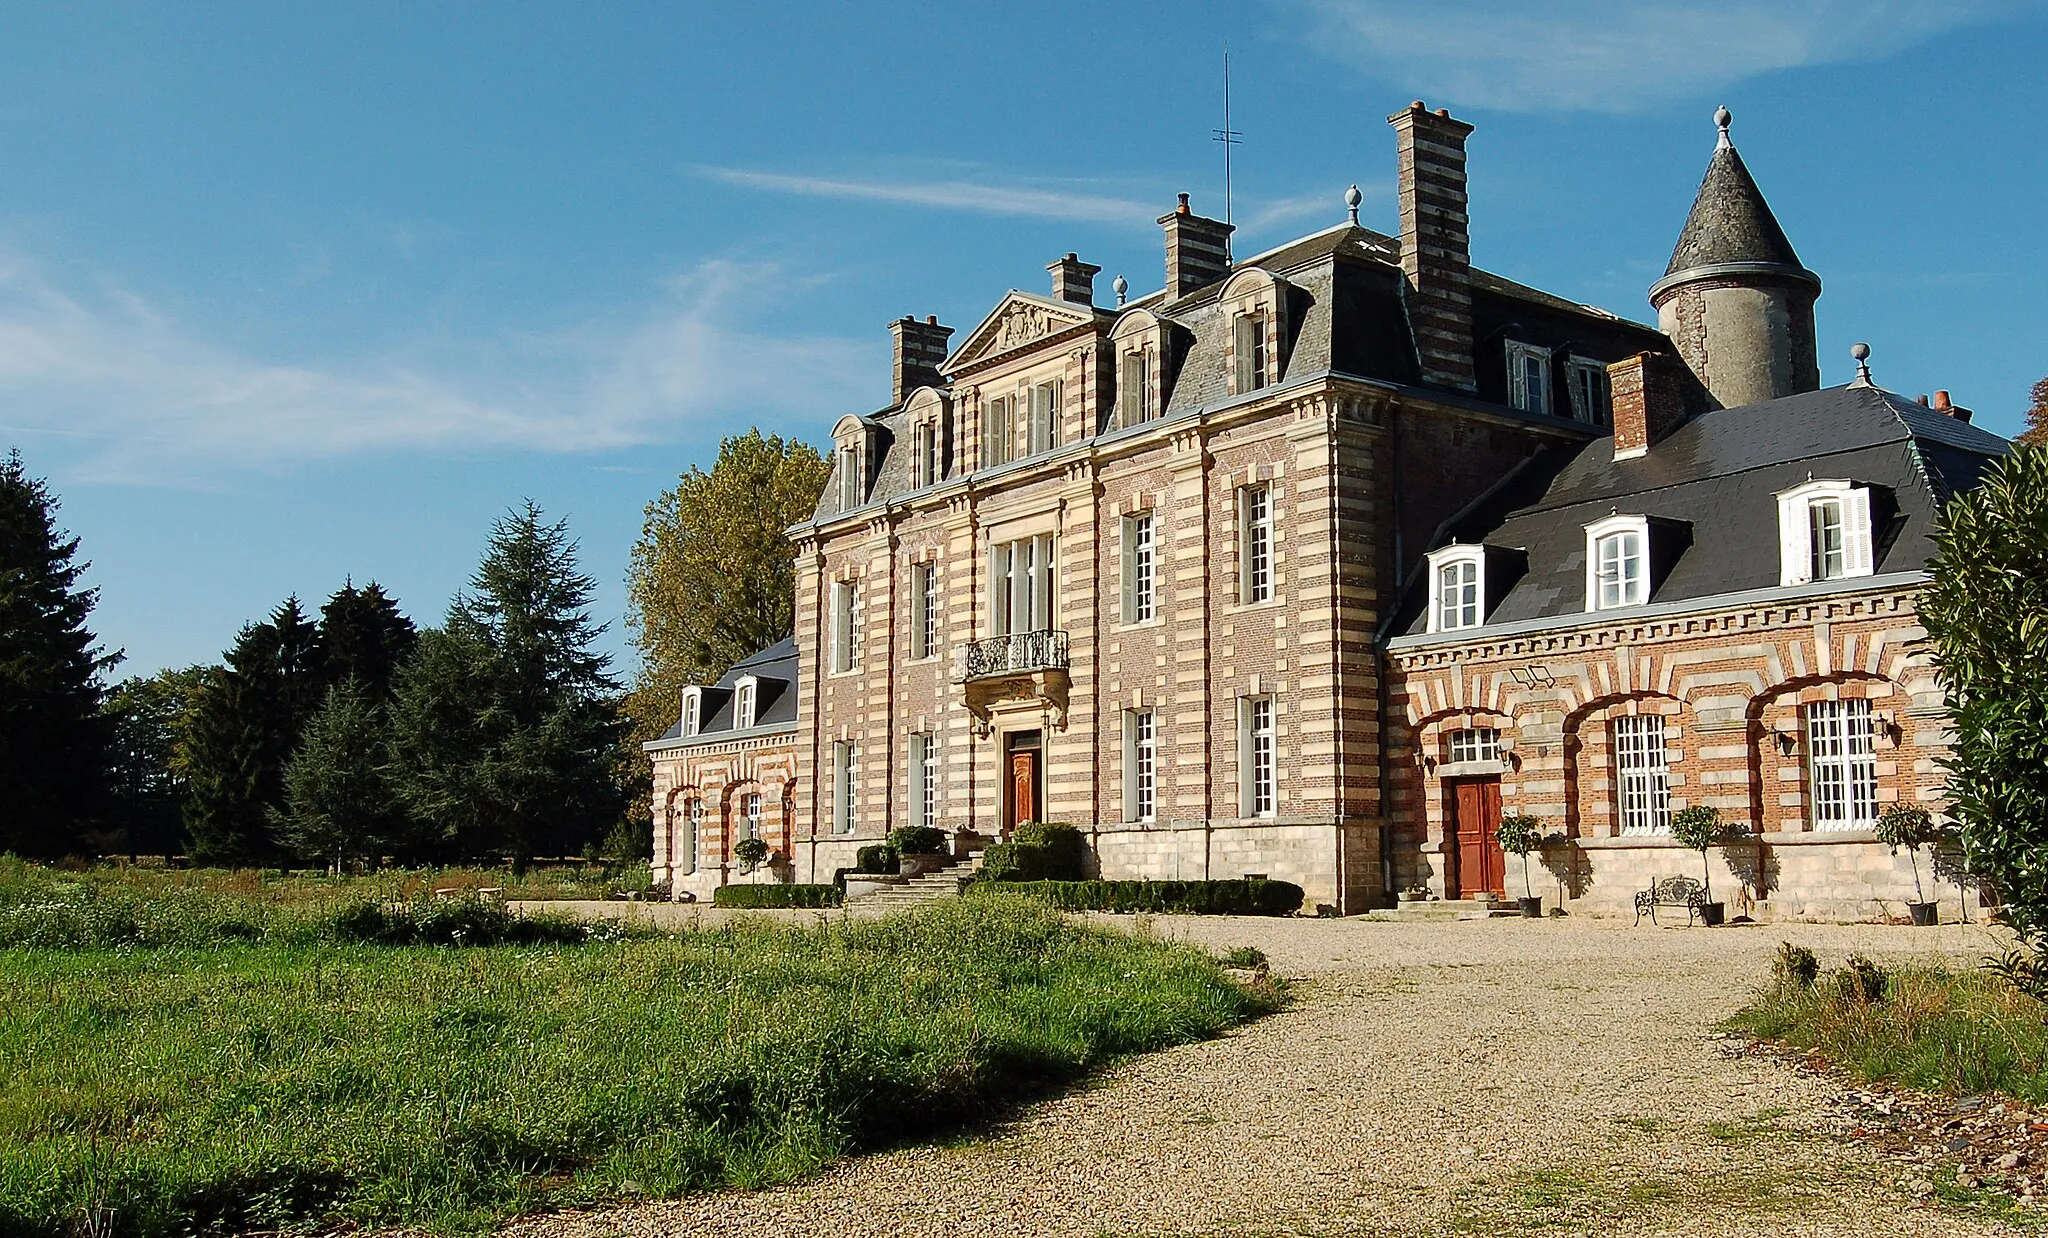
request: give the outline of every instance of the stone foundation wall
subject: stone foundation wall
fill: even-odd
[[[1109,825],[1087,831],[1103,880],[1235,880],[1254,875],[1293,883],[1304,888],[1303,914],[1314,914],[1322,906],[1343,914],[1356,914],[1382,904],[1377,821],[1348,822],[1227,819],[1209,822],[1163,823],[1149,826]]]

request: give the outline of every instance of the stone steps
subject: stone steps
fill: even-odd
[[[964,861],[957,860],[943,868],[847,900],[846,907],[855,910],[898,911],[922,906],[948,898],[958,898],[964,884],[981,869],[982,857],[977,854]]]

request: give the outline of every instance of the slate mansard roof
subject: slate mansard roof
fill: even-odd
[[[1850,384],[1702,414],[1678,427],[1639,458],[1615,461],[1611,436],[1533,457],[1492,496],[1450,523],[1434,549],[1457,542],[1524,552],[1523,573],[1500,594],[1481,626],[1428,637],[1433,642],[1484,639],[1495,625],[1586,619],[1586,525],[1613,514],[1645,515],[1689,532],[1663,580],[1656,581],[1648,605],[1692,601],[1779,587],[1781,566],[1776,494],[1812,479],[1846,480],[1873,488],[1873,560],[1877,577],[1925,570],[1936,514],[1952,495],[1971,488],[2009,444],[1999,436],[1868,384]],[[1395,630],[1414,639],[1426,633],[1429,573],[1419,570],[1409,585]],[[1595,612],[1602,621],[1626,619],[1631,609]]]
[[[1163,290],[1136,298],[1114,311],[1020,294],[1046,305],[1091,315],[1102,330],[1122,314],[1143,308],[1160,317],[1185,346],[1161,417],[1129,430],[1110,428],[1115,393],[1105,390],[1090,441],[1156,428],[1159,421],[1195,415],[1234,401],[1270,398],[1278,388],[1327,376],[1354,378],[1399,387],[1422,388],[1418,351],[1403,301],[1405,285],[1398,239],[1345,223],[1234,263],[1228,275],[1175,300]],[[1570,354],[1607,363],[1647,350],[1669,351],[1669,340],[1654,328],[1473,268],[1470,287],[1479,388],[1476,393],[1434,392],[1456,399],[1479,399],[1504,414],[1561,426],[1575,424],[1565,419],[1515,412],[1509,405],[1504,347],[1506,339],[1556,349],[1559,368]],[[1264,271],[1284,282],[1292,337],[1282,351],[1283,372],[1276,384],[1240,397],[1228,392],[1231,313],[1220,297],[1228,281],[1249,268]],[[869,462],[869,484],[861,508],[910,493],[909,435],[903,428],[903,407],[892,406],[868,415],[877,458]],[[811,519],[824,522],[842,514],[836,452],[832,473]],[[960,460],[963,446],[956,417],[952,461]],[[1565,390],[1561,368],[1552,389]],[[950,465],[943,481],[961,476]],[[1019,460],[988,471],[1023,465]]]
[[[733,665],[715,684],[703,687],[698,734],[683,738],[681,717],[659,738],[646,747],[672,748],[792,729],[798,715],[799,661],[793,636],[752,654]],[[740,679],[750,676],[756,679],[756,719],[752,728],[734,728],[735,687]]]

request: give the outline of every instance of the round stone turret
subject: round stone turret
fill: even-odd
[[[1813,308],[1822,286],[1818,277],[1802,265],[1728,136],[1731,116],[1724,107],[1716,112],[1718,144],[1665,274],[1648,292],[1662,328],[1718,406],[1734,407],[1819,388]]]

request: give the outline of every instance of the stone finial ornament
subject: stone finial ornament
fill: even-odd
[[[1871,372],[1867,361],[1871,350],[1867,343],[1859,341],[1853,344],[1850,350],[1852,358],[1857,362],[1858,372],[1855,385],[1871,386]]]
[[[1716,109],[1714,120],[1718,130],[1718,139],[1717,146],[1722,147],[1732,146],[1732,141],[1730,135],[1730,126],[1732,119],[1732,114],[1724,105]]]
[[[1113,280],[1112,287],[1117,306],[1121,306],[1126,303],[1128,288],[1128,282],[1123,276],[1119,275]]]
[[[1352,184],[1346,192],[1344,198],[1348,212],[1348,221],[1351,226],[1359,226],[1359,208],[1362,201],[1362,194],[1357,184]]]

